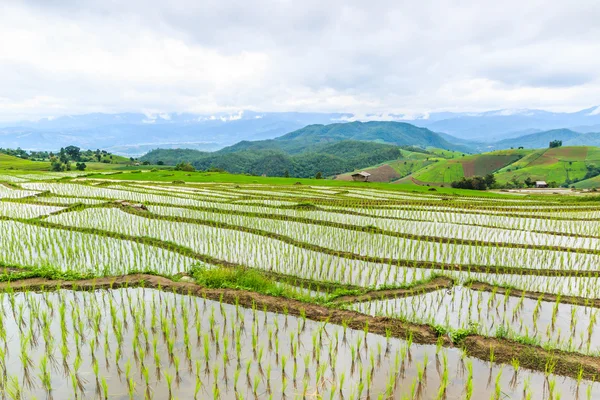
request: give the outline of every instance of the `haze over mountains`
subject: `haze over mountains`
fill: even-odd
[[[369,115],[359,117],[349,113],[319,113],[285,112],[263,113],[247,111],[209,115],[178,113],[151,115],[139,113],[105,114],[99,113],[11,123],[0,124],[0,141],[3,147],[19,147],[30,150],[55,149],[69,145],[76,145],[83,148],[102,148],[119,154],[139,156],[154,148],[188,148],[206,151],[213,151],[244,141],[255,141],[275,138],[309,125],[342,123],[358,120],[390,120],[408,123],[440,134],[441,139],[465,151],[473,152],[522,146],[529,147],[541,147],[546,146],[549,138],[563,140],[566,144],[599,145],[600,134],[581,135],[587,133],[600,132],[600,107],[593,107],[573,113],[556,113],[538,110],[501,110],[478,113],[461,113],[441,112],[409,118],[401,115]],[[348,139],[384,141],[380,137],[354,136]],[[415,138],[422,136],[426,142],[427,130],[413,132]],[[410,144],[419,145],[419,139]],[[437,147],[445,147],[444,142]]]

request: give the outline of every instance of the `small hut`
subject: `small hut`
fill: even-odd
[[[355,173],[351,175],[353,181],[357,181],[366,182],[368,181],[371,174],[364,171],[360,171],[362,172]]]
[[[548,188],[548,184],[544,181],[536,181],[535,183],[535,187],[538,188]]]

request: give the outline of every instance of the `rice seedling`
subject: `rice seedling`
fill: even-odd
[[[558,361],[550,357],[537,364],[518,355],[507,358],[501,343],[515,343],[533,351],[580,353],[596,358],[600,352],[600,337],[596,328],[600,294],[600,208],[596,202],[501,198],[453,198],[433,193],[419,194],[364,188],[291,187],[262,185],[125,183],[80,181],[50,182],[54,175],[32,174],[11,181],[15,187],[0,186],[0,281],[8,282],[0,296],[0,395],[9,398],[76,398],[121,396],[131,398],[270,398],[274,397],[367,398],[530,398],[541,392],[554,399],[569,396],[572,388],[584,387],[587,398],[599,395],[583,366],[569,378],[556,379]],[[89,291],[14,292],[11,285],[24,278],[97,279],[141,272],[164,275],[187,286],[187,295],[156,289],[85,285]],[[435,336],[422,346],[423,337],[412,331],[400,332],[392,324],[382,327],[368,316],[392,318],[401,326],[415,324]],[[254,291],[282,301],[240,303],[225,296],[225,290]],[[483,360],[469,357],[472,337],[501,344],[485,348]],[[327,316],[309,311],[307,305],[324,304],[345,316],[332,324]],[[197,293],[191,281],[222,293],[211,300]],[[535,367],[541,374],[532,373],[527,367]],[[447,286],[436,286],[442,277]],[[445,349],[452,344],[463,349]]]

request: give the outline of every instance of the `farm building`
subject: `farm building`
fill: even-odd
[[[538,188],[548,188],[548,184],[544,181],[536,181],[535,183],[535,187]]]
[[[371,174],[364,171],[360,171],[362,172],[355,173],[351,175],[353,181],[359,181],[366,182],[368,181]]]

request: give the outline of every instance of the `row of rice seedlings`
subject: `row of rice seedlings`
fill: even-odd
[[[401,268],[389,265],[376,264],[353,260],[345,260],[342,265],[335,264],[330,257],[327,261],[320,258],[318,267],[313,263],[311,269],[296,268],[292,271],[287,268],[278,270],[278,272],[295,274],[300,277],[317,278],[334,282],[339,281],[360,286],[374,286],[380,284],[394,284],[405,285],[411,281],[425,279],[431,275],[431,271],[411,268]],[[463,281],[471,279],[479,280],[493,284],[506,285],[527,290],[541,291],[558,294],[565,294],[593,298],[600,297],[596,277],[546,277],[490,274],[448,271],[436,271],[453,277]],[[3,257],[4,262],[23,265],[42,265],[46,263],[68,269],[74,268],[81,271],[88,271],[89,267],[75,266],[61,258],[56,258],[57,247],[66,246],[62,242],[53,240],[39,241],[33,237],[28,240],[22,241],[16,229],[9,229],[6,233],[15,232],[2,237],[7,256]],[[103,261],[95,269],[95,273],[121,273],[142,268],[147,271],[152,268],[153,263],[145,263],[145,266],[133,265],[125,263],[117,267],[105,268]],[[176,270],[169,268],[159,268],[156,272],[171,273],[184,271],[189,261]],[[30,250],[11,251],[11,249],[31,249],[33,245],[28,243],[35,243],[39,250],[30,254]],[[27,230],[33,229],[47,232],[47,236],[53,235],[54,230],[49,230],[31,227]],[[169,262],[163,262],[162,267],[173,265]],[[78,257],[85,257],[79,251],[75,251]],[[84,249],[95,248],[85,244]],[[50,258],[46,253],[56,254]],[[88,238],[94,235],[83,235]]]
[[[3,173],[4,174],[0,174],[0,182],[6,182],[13,183],[24,182],[27,180],[18,176],[12,175],[7,175]]]
[[[154,185],[142,184],[132,184],[128,187],[132,187],[148,189],[155,191],[171,193],[179,193],[203,195],[207,197],[213,197],[227,199],[235,199],[240,197],[239,195],[233,194],[228,193],[211,187],[210,189],[194,186],[187,185],[185,186]]]
[[[460,264],[467,270],[469,265],[480,265],[494,267],[522,267],[531,269],[582,270],[598,270],[600,266],[600,256],[596,254],[532,249],[511,248],[496,246],[482,246],[429,242],[316,225],[277,221],[262,221],[255,218],[257,224],[265,224],[271,222],[270,229],[276,233],[284,234],[297,241],[326,248],[338,252],[348,252],[370,257],[389,257],[395,260],[403,260],[425,262],[434,262],[451,265]],[[274,247],[281,248],[284,254],[291,252],[298,254],[299,250],[290,248],[295,247],[268,237],[234,230],[215,228],[204,225],[149,219],[111,208],[109,209],[90,209],[50,216],[49,221],[66,225],[107,230],[135,236],[147,236],[176,243],[217,258],[248,265],[248,253]],[[307,258],[334,257],[302,249],[301,253],[305,252]],[[247,217],[235,217],[240,221],[244,218],[251,221]],[[224,218],[222,213],[214,216]]]
[[[110,230],[113,226],[118,230],[142,236],[154,236],[164,240],[178,241],[187,245],[200,252],[231,261],[257,268],[265,268],[286,274],[363,286],[372,286],[384,284],[404,284],[408,281],[424,279],[431,275],[429,271],[409,268],[401,268],[390,265],[372,263],[356,260],[335,261],[331,256],[296,248],[274,240],[270,241],[271,246],[263,246],[264,241],[256,239],[247,239],[257,237],[240,231],[216,230],[222,234],[213,241],[209,238],[215,236],[198,235],[198,232],[205,232],[210,228],[202,229],[188,225],[189,231],[182,228],[175,229],[167,221],[154,221],[143,219],[113,220],[105,215],[97,216],[92,212],[92,217],[105,225],[98,226]],[[572,295],[579,295],[587,297],[597,297],[598,291],[596,278],[585,278],[545,277],[513,275],[484,274],[470,273],[466,267],[462,272],[438,271],[462,280],[473,279],[491,283],[506,284],[528,290],[541,290],[551,293],[560,293],[562,289]],[[120,214],[113,209],[112,213]]]
[[[355,210],[365,215],[380,218],[393,218],[409,220],[459,224],[524,230],[542,232],[550,232],[594,236],[600,236],[600,221],[588,221],[584,223],[577,221],[543,218],[531,218],[497,215],[492,215],[481,213],[468,214],[459,212],[450,212],[446,211],[442,212],[421,211],[412,209],[398,210],[393,210],[371,209],[364,208]],[[332,207],[336,210],[340,207]]]
[[[362,331],[308,320],[303,313],[299,318],[283,314],[272,314],[255,306],[249,309],[194,297],[143,289],[122,289],[117,291],[32,293],[6,293],[0,295],[0,393],[11,400],[46,396],[50,398],[162,398],[277,398],[289,396],[356,399],[365,398],[490,398],[499,399],[503,396],[521,395],[527,398],[544,393],[544,398],[558,398],[563,391],[585,390],[589,397],[599,394],[597,385],[570,379],[558,379],[550,374],[532,373],[514,366],[497,366],[466,357],[457,350],[447,350],[440,347],[414,345],[411,338],[406,341],[370,334],[368,324]]]
[[[204,207],[227,210],[224,217],[213,212],[176,207],[157,206],[153,205],[147,206],[152,213],[168,216],[198,219],[210,219],[233,224],[247,225],[249,220],[232,213],[234,212],[255,213],[263,215],[270,214],[275,216],[284,215],[292,221],[301,219],[303,223],[308,219],[317,223],[321,221],[345,224],[360,227],[371,226],[391,232],[409,235],[417,235],[438,238],[452,238],[485,242],[512,244],[541,245],[573,248],[592,249],[600,249],[600,238],[565,236],[510,229],[492,228],[455,224],[420,221],[375,219],[367,217],[341,214],[330,212],[292,210],[254,207],[246,208],[232,206],[226,207],[212,207],[213,204],[208,204]],[[286,225],[277,219],[273,222],[263,218],[256,218],[255,221],[260,221],[261,226],[256,226],[259,222],[252,222],[257,229],[268,229],[269,224]]]
[[[348,308],[370,315],[391,317],[406,321],[444,327],[448,331],[464,330],[498,338],[508,338],[529,344],[542,345],[546,348],[556,348],[568,351],[575,351],[593,355],[600,355],[600,333],[597,329],[599,309],[584,306],[561,304],[559,296],[555,303],[543,301],[541,296],[537,301],[523,297],[515,297],[489,292],[478,292],[459,287],[450,290],[439,291],[411,297],[375,301],[350,305]]]
[[[129,273],[135,271],[152,271],[163,274],[174,274],[187,271],[193,266],[201,262],[177,253],[159,248],[139,243],[100,236],[64,230],[50,229],[12,221],[0,221],[0,262],[11,265],[42,267],[51,267],[64,271],[73,271],[87,274],[100,275],[117,275]]]
[[[374,234],[319,225],[315,225],[304,222],[295,222],[292,216],[284,222],[278,219],[259,218],[245,215],[239,215],[225,212],[223,213],[157,206],[148,206],[150,212],[173,217],[176,222],[178,217],[198,219],[212,221],[258,229],[292,237],[303,242],[311,243],[330,248],[331,244],[326,239],[334,237],[337,244],[336,250],[346,251],[361,254],[383,257],[402,258],[403,256],[389,251],[390,247],[397,248],[396,242],[404,239],[393,236]],[[594,249],[600,248],[600,239],[551,235],[511,230],[502,230],[487,228],[474,228],[458,225],[439,224],[403,221],[395,226],[392,232],[405,233],[409,235],[428,235],[427,226],[431,227],[435,232],[431,236],[448,239],[456,239],[466,235],[470,240],[481,241],[477,246],[469,246],[473,249],[485,251],[485,245],[491,242],[497,244],[535,244],[540,247],[544,246],[550,250],[552,246]],[[458,261],[456,262],[480,264],[476,261]],[[307,213],[306,217],[302,214],[295,216],[305,218],[313,213]],[[327,231],[326,237],[323,237],[323,231]],[[457,246],[456,240],[450,245]],[[422,241],[426,243],[431,241]]]
[[[48,206],[29,204],[21,202],[5,202],[0,202],[0,216],[3,216],[11,218],[28,219],[35,218],[62,210],[63,207]]]
[[[35,191],[29,190],[22,190],[11,188],[7,186],[0,184],[0,199],[4,198],[7,199],[15,199],[28,197],[33,196],[39,193]]]
[[[54,195],[65,196],[70,196],[80,198],[89,198],[121,200],[126,200],[138,203],[152,202],[165,204],[195,206],[202,206],[201,201],[194,198],[188,198],[183,196],[165,195],[160,195],[148,193],[143,193],[130,190],[121,190],[77,184],[67,183],[23,183],[22,186],[33,190],[48,191]],[[215,201],[214,197],[211,201]]]
[[[133,185],[111,185],[109,186],[104,186],[105,189],[117,190],[121,190],[144,194],[151,194],[163,196],[167,196],[177,198],[204,200],[211,200],[216,202],[220,202],[234,200],[237,196],[225,197],[218,193],[208,193],[208,191],[199,193],[169,190],[152,189]]]
[[[251,267],[309,279],[364,286],[386,285],[389,281],[399,282],[413,281],[412,272],[405,268],[399,268],[390,264],[378,264],[365,261],[345,259],[335,256],[305,249],[276,240],[250,233],[189,224],[178,224],[168,221],[152,220],[125,213],[117,209],[92,209],[79,212],[56,215],[48,219],[53,222],[72,226],[89,227],[143,237],[151,237],[185,246],[197,252],[222,260]],[[414,278],[418,280],[428,277],[430,273],[422,270],[422,275]]]
[[[45,203],[62,204],[67,205],[80,204],[93,205],[100,204],[106,202],[105,200],[89,198],[66,197],[54,196],[39,196],[27,199],[32,201]]]

